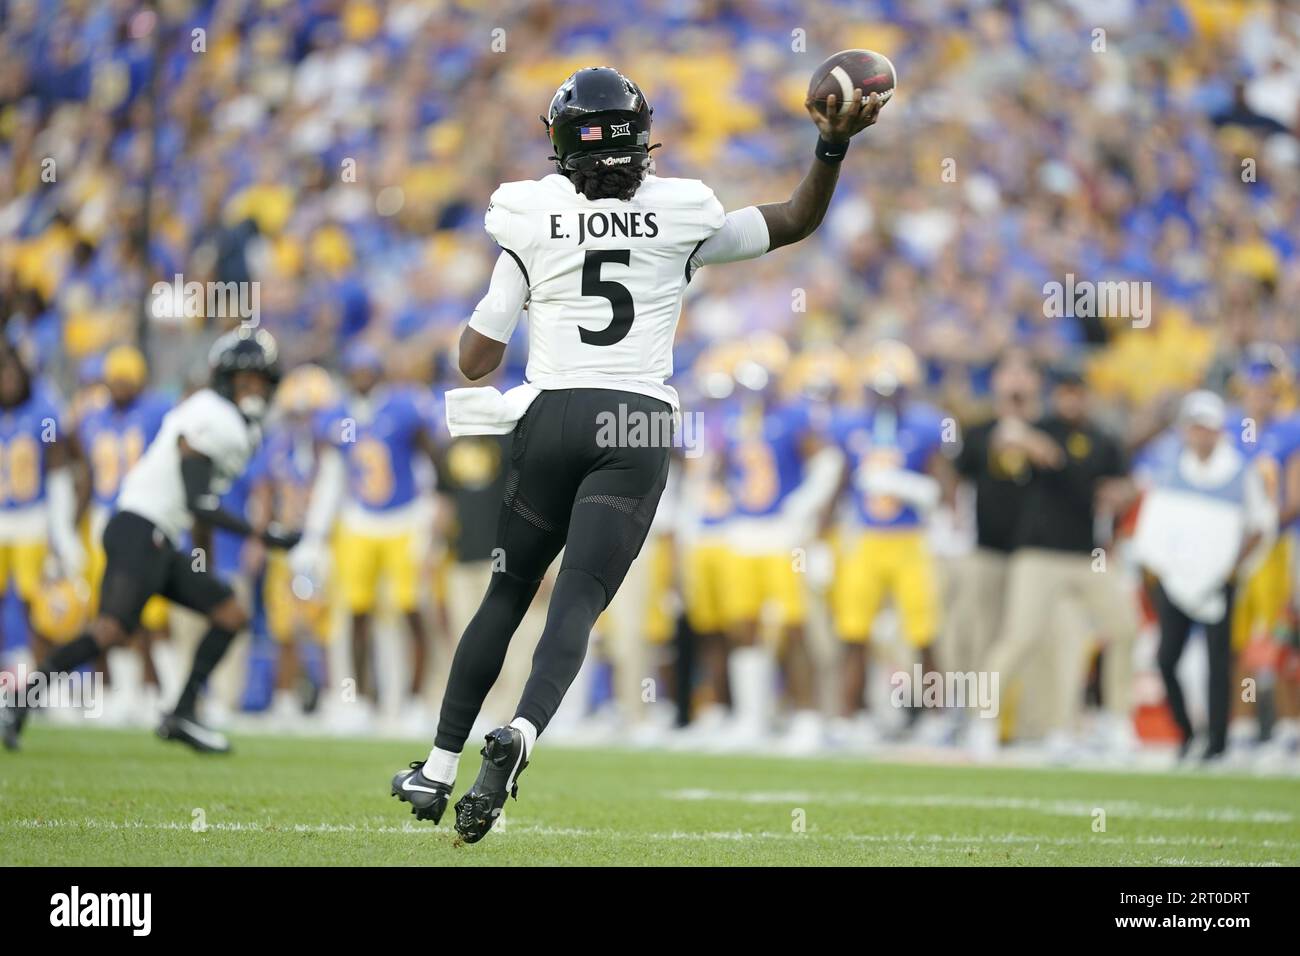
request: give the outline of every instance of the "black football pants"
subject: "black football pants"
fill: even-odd
[[[600,389],[545,390],[537,397],[515,429],[488,591],[456,648],[440,715],[436,747],[459,753],[486,696],[499,675],[510,642],[551,563],[563,548],[564,554],[529,677],[516,712],[543,732],[580,668],[594,622],[613,597],[642,546],[666,482],[670,457],[672,409],[663,401],[633,393]]]

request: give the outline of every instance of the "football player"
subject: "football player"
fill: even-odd
[[[0,595],[11,586],[22,604],[32,634],[32,605],[45,580],[50,543],[63,577],[71,579],[82,573],[85,563],[84,551],[75,530],[76,492],[72,464],[75,458],[75,438],[63,429],[64,420],[50,393],[33,376],[21,354],[6,340],[0,340]]]
[[[113,511],[123,479],[156,436],[170,404],[163,396],[145,389],[149,371],[143,354],[131,345],[119,345],[105,355],[100,374],[108,400],[85,406],[77,424],[77,437],[89,474],[88,490],[90,497],[86,523],[89,547],[87,577],[91,596],[90,613],[97,611],[95,602],[107,562],[101,542],[103,531]],[[166,600],[156,595],[148,600],[140,616],[140,644],[146,686],[156,693],[159,685],[150,646],[166,632],[168,620]]]
[[[728,656],[724,608],[726,572],[730,557],[727,528],[735,508],[727,489],[725,462],[725,422],[731,418],[730,407],[735,391],[733,350],[718,345],[701,357],[694,369],[703,425],[696,437],[698,457],[685,460],[683,497],[689,517],[683,521],[686,533],[682,587],[686,618],[696,644],[695,654],[699,661],[703,699],[698,713],[693,714],[686,740],[710,739],[725,727],[731,699],[727,670]],[[689,695],[692,689],[684,686],[678,692]]]
[[[291,556],[296,574],[309,577],[318,572],[336,514],[340,516],[335,566],[352,619],[352,653],[358,688],[373,704],[378,696],[372,674],[371,625],[381,581],[390,582],[394,604],[405,619],[412,646],[412,671],[407,706],[418,714],[425,681],[428,638],[419,605],[420,542],[415,529],[421,525],[421,485],[417,468],[420,453],[435,462],[438,452],[433,435],[432,396],[414,387],[385,382],[382,355],[370,345],[357,341],[344,353],[343,365],[352,393],[335,409],[322,416],[320,460],[301,547]]]
[[[867,649],[875,619],[888,600],[900,618],[904,640],[919,653],[924,672],[935,670],[930,649],[938,633],[938,599],[935,573],[924,530],[928,514],[939,504],[944,489],[953,486],[952,472],[942,453],[942,413],[907,396],[919,379],[919,367],[913,352],[900,342],[885,340],[872,347],[864,367],[865,407],[843,409],[830,427],[847,460],[846,491],[852,503],[851,521],[838,564],[832,598],[835,631],[842,645],[841,717],[848,721],[857,718],[864,706]]]
[[[1229,420],[1228,430],[1235,438],[1238,447],[1261,473],[1265,488],[1282,513],[1279,534],[1256,551],[1232,604],[1231,637],[1236,669],[1235,686],[1250,674],[1275,687],[1278,652],[1286,627],[1286,613],[1291,601],[1292,579],[1291,535],[1284,530],[1297,505],[1287,499],[1296,497],[1297,455],[1300,451],[1300,419],[1282,413],[1282,397],[1295,375],[1283,350],[1276,345],[1253,345],[1233,380],[1241,399],[1239,421]],[[1229,738],[1232,748],[1249,748],[1258,741],[1259,723],[1239,694],[1234,694]],[[1282,704],[1283,733],[1292,733],[1290,687],[1283,686],[1277,703]]]
[[[806,642],[807,601],[802,558],[817,529],[806,509],[797,509],[817,471],[806,465],[822,450],[805,402],[781,398],[776,379],[787,368],[788,348],[775,336],[752,338],[733,371],[740,388],[738,401],[725,428],[724,456],[728,497],[735,504],[728,531],[730,556],[725,564],[723,604],[730,646],[728,665],[735,721],[731,742],[742,747],[765,739],[773,714],[776,663],[759,638],[760,615],[766,605],[775,607],[780,629],[780,661],[794,712],[784,747],[805,751],[820,742],[820,720],[815,704],[813,661]],[[829,493],[833,493],[840,471],[838,454],[831,452]]]
[[[224,735],[201,724],[196,717],[197,698],[206,681],[249,618],[230,586],[209,570],[206,555],[211,552],[210,529],[216,527],[261,538],[269,547],[286,548],[296,544],[299,536],[271,523],[259,529],[220,508],[218,495],[246,467],[260,440],[260,422],[280,376],[275,339],[265,330],[241,328],[219,337],[210,351],[211,386],[195,392],[166,415],[156,437],[123,480],[116,511],[106,525],[103,538],[106,560],[97,613],[88,631],[54,651],[41,668],[46,675],[73,670],[128,639],[139,626],[141,612],[150,597],[159,594],[208,618],[209,628],[197,648],[191,670],[174,710],[164,718],[158,729],[159,737],[180,741],[202,752],[227,752],[230,746]],[[0,711],[0,732],[7,748],[16,750],[26,708],[9,706]],[[184,531],[193,528],[194,554],[177,548]]]
[[[456,806],[456,828],[465,842],[476,842],[490,829],[584,659],[591,627],[616,592],[643,543],[666,481],[672,443],[654,424],[675,416],[678,398],[665,381],[672,371],[672,345],[683,294],[694,272],[705,265],[755,257],[810,236],[825,216],[851,136],[875,122],[881,99],[855,90],[851,104],[828,101],[825,114],[807,106],[821,134],[810,170],[787,201],[726,213],[709,188],[697,180],[658,178],[651,169],[651,109],[639,87],[614,68],[581,69],[558,87],[544,121],[554,150],[555,173],[539,180],[503,184],[492,196],[484,224],[501,249],[487,293],[462,334],[458,364],[472,381],[498,367],[525,303],[530,303],[527,384],[504,396],[492,388],[449,392],[447,414],[451,428],[515,433],[498,535],[506,560],[494,573],[481,607],[456,648],[433,751],[393,778],[393,790],[422,818],[437,820],[445,809],[464,744],[521,619],[550,563],[564,550],[533,667],[512,722],[487,734],[479,777]],[[609,440],[611,421],[628,425],[621,439]]]
[[[316,427],[318,416],[336,403],[335,390],[329,374],[317,365],[303,365],[290,372],[277,392],[278,420],[269,427],[260,457],[262,465],[253,480],[250,495],[252,513],[271,514],[284,527],[303,527],[317,464]],[[264,590],[268,629],[278,647],[276,671],[277,699],[290,703],[301,676],[306,676],[311,689],[304,703],[309,711],[327,682],[326,655],[320,652],[329,638],[330,608],[324,591],[326,579],[323,574],[295,577],[284,554],[272,554],[267,557]]]

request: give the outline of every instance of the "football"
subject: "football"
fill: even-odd
[[[821,63],[814,72],[809,85],[808,98],[821,113],[825,114],[828,95],[835,95],[840,113],[848,109],[855,89],[863,89],[864,96],[874,92],[880,93],[883,104],[891,99],[896,83],[896,73],[892,62],[882,54],[862,49],[851,49],[836,53]]]

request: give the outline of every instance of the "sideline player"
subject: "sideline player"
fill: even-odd
[[[132,345],[118,345],[105,355],[101,375],[106,391],[106,400],[87,410],[78,420],[77,435],[89,472],[88,492],[90,496],[88,518],[89,558],[87,576],[91,598],[90,615],[97,613],[96,601],[107,563],[102,543],[103,532],[113,512],[124,478],[157,435],[170,404],[165,397],[146,388],[148,369],[144,355]],[[156,695],[160,689],[151,647],[167,633],[168,612],[165,600],[155,595],[145,604],[140,621],[139,646],[147,695]],[[157,716],[149,707],[151,700],[146,702],[146,711]]]
[[[421,483],[417,465],[421,454],[433,464],[440,454],[433,438],[433,398],[421,389],[386,380],[382,355],[367,343],[354,343],[345,354],[343,364],[351,392],[337,408],[324,414],[319,430],[319,458],[301,546],[291,557],[292,570],[301,577],[318,573],[337,515],[339,522],[335,567],[352,619],[352,656],[359,691],[374,705],[378,702],[378,686],[373,677],[371,632],[380,584],[386,579],[392,587],[392,602],[403,616],[412,646],[411,676],[405,708],[414,721],[420,721],[429,641],[421,613],[419,599]]]
[[[76,457],[74,437],[63,429],[64,420],[49,391],[34,376],[17,350],[6,340],[0,339],[0,599],[10,584],[22,605],[31,635],[38,636],[32,614],[45,580],[50,543],[63,576],[71,580],[82,572],[86,558],[75,529],[76,491],[72,465]]]

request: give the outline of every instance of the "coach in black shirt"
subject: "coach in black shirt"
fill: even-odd
[[[1042,377],[1027,351],[1015,347],[1000,356],[991,378],[994,419],[964,430],[962,446],[955,463],[958,473],[974,490],[976,549],[954,563],[950,611],[947,615],[943,642],[944,666],[957,672],[973,671],[981,667],[1001,627],[1010,556],[1017,543],[1020,523],[1033,470],[1026,453],[1017,448],[994,448],[993,435],[1004,422],[1034,420],[1041,412]]]
[[[1128,717],[1132,677],[1132,648],[1137,629],[1135,598],[1122,584],[1116,563],[1095,538],[1099,499],[1119,498],[1114,486],[1128,484],[1125,457],[1119,442],[1090,420],[1088,389],[1078,368],[1063,368],[1055,371],[1050,413],[1032,425],[1016,420],[1000,422],[991,435],[991,448],[1000,453],[1019,452],[1028,460],[1031,470],[1016,535],[1017,548],[1010,562],[1004,628],[988,659],[988,670],[998,673],[1003,691],[1023,673],[1024,664],[1039,641],[1053,641],[1051,679],[1025,685],[1023,694],[1042,694],[1051,705],[1049,746],[1063,751],[1068,748],[1082,697],[1081,691],[1088,647],[1079,644],[1076,627],[1063,626],[1059,616],[1062,606],[1084,609],[1095,633],[1111,642],[1105,658],[1104,693],[1110,716],[1104,738],[1118,748],[1131,745],[1132,732]]]
[[[1091,554],[1099,544],[1095,539],[1097,490],[1108,480],[1124,480],[1127,472],[1124,452],[1118,440],[1091,422],[1086,415],[1086,391],[1075,372],[1060,373],[1054,393],[1055,410],[1035,424],[1036,439],[1046,449],[1029,483],[1016,534],[1016,543],[1019,547]],[[1014,441],[1004,447],[1016,448]]]

